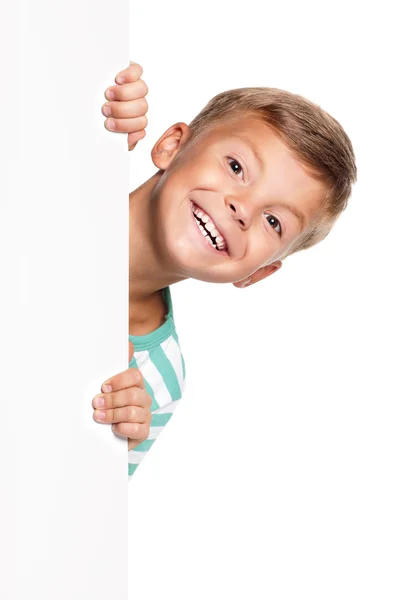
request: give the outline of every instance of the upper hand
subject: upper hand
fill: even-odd
[[[112,430],[117,434],[129,438],[128,445],[128,450],[132,449],[148,438],[151,419],[151,397],[146,391],[143,376],[137,368],[130,368],[106,380],[101,387],[103,393],[96,395],[92,402],[92,406],[96,409],[93,416],[96,421],[102,423],[113,423]],[[129,363],[133,355],[134,349],[133,344],[129,341]],[[103,407],[98,407],[98,398],[104,398],[105,403]],[[101,419],[97,418],[100,411],[105,412],[105,417]],[[105,385],[112,386],[112,391],[105,392]]]
[[[130,61],[130,66],[118,73],[115,79],[116,85],[110,86],[106,91],[104,95],[109,101],[102,106],[102,112],[104,116],[108,117],[105,122],[105,126],[108,130],[121,133],[128,133],[128,149],[132,150],[139,140],[143,139],[146,135],[145,128],[148,122],[146,115],[148,108],[148,104],[145,97],[148,92],[148,87],[141,78],[143,71],[142,67],[136,63]],[[114,121],[114,128],[110,127],[110,121]],[[110,114],[106,115],[105,108],[109,109]],[[114,93],[114,99],[109,96],[110,92]]]

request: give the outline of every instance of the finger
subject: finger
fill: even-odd
[[[133,343],[129,340],[128,347],[128,362],[130,363],[132,359],[134,352],[134,347]]]
[[[150,412],[151,408],[152,400],[151,396],[147,392],[147,391],[137,387],[132,387],[127,389],[116,392],[99,394],[93,398],[92,404],[93,408],[107,412],[130,406],[135,406],[141,408]],[[112,423],[112,413],[107,421]]]
[[[128,134],[128,149],[129,151],[133,150],[138,142],[139,141],[144,138],[146,134],[146,130],[144,130],[137,132]]]
[[[139,98],[146,96],[148,92],[148,88],[146,84],[143,80],[139,79],[139,80],[131,83],[127,83],[121,86],[111,86],[106,90],[104,95],[108,100],[127,101]]]
[[[142,116],[130,119],[105,119],[104,125],[107,129],[114,132],[125,133],[134,133],[143,130],[148,125],[148,120],[146,116]]]
[[[140,98],[136,99],[123,102],[117,102],[117,101],[105,103],[102,107],[102,114],[106,117],[119,118],[123,119],[128,118],[132,118],[142,116],[146,114],[148,110],[148,101],[144,98]]]
[[[115,78],[115,82],[119,84],[123,84],[126,82],[133,82],[139,80],[143,73],[143,68],[137,63],[130,61],[130,65],[125,69],[121,71],[117,74]]]
[[[151,411],[152,398],[147,392],[147,391],[137,387],[132,387],[117,392],[107,393],[102,393],[97,395],[93,398],[92,405],[95,410],[94,413],[94,418],[98,417],[98,411],[106,413],[106,417],[99,415],[104,422],[116,422],[115,416],[120,408],[137,407],[150,413]],[[124,420],[128,420],[126,417]]]
[[[114,392],[132,387],[137,387],[143,389],[145,389],[144,379],[140,371],[136,368],[131,367],[126,370],[108,379],[102,384],[101,388],[101,392],[105,393],[109,393]],[[106,389],[105,386],[110,386],[112,389]]]
[[[149,435],[149,424],[145,423],[144,424],[132,423],[122,423],[118,424],[114,424],[112,427],[112,430],[119,435],[127,437],[133,440],[141,442],[147,439]]]
[[[120,408],[103,411],[94,411],[94,419],[99,422],[108,424],[125,422],[132,423],[145,423],[148,419],[148,410],[138,406],[124,406]]]

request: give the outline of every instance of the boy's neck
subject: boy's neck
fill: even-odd
[[[172,272],[156,252],[155,235],[153,228],[153,211],[152,192],[163,172],[158,172],[138,188],[129,194],[129,307],[130,333],[133,326],[136,332],[138,326],[144,322],[155,323],[161,313],[164,302],[160,290],[183,279]]]

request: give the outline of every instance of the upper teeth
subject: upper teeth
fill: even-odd
[[[194,213],[206,226],[204,228],[201,224],[197,223],[202,232],[204,236],[210,233],[215,240],[217,249],[221,250],[225,250],[227,246],[226,242],[222,235],[217,229],[215,225],[209,216],[191,202],[191,206]],[[209,242],[214,246],[215,244],[210,240],[208,235]]]

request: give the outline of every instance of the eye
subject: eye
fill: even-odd
[[[267,217],[267,219],[270,224],[277,232],[280,236],[282,235],[282,231],[281,224],[277,218],[272,215],[268,215],[265,213]],[[279,226],[279,232],[278,229],[277,229]]]
[[[243,170],[239,162],[232,158],[228,157],[227,158],[233,172],[239,176],[241,173],[243,179]]]

